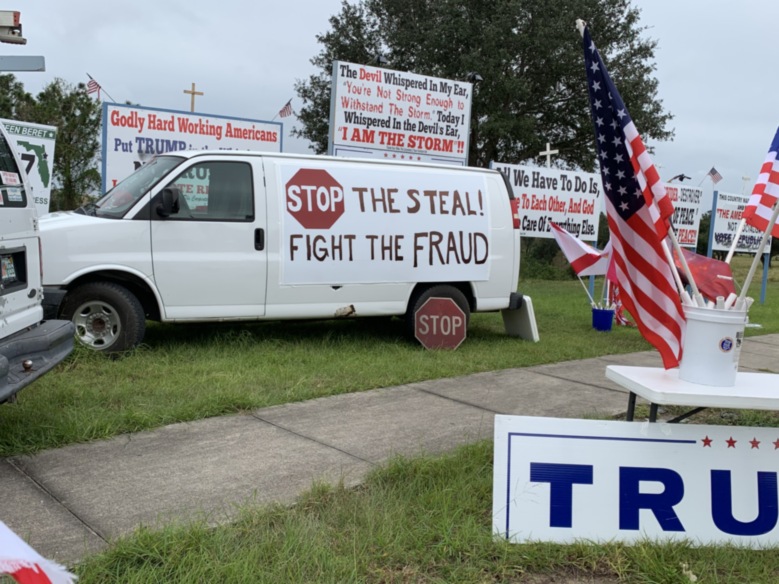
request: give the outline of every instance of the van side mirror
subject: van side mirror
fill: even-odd
[[[159,216],[165,218],[169,217],[171,214],[178,213],[180,208],[179,199],[180,193],[178,189],[170,187],[166,187],[161,191],[160,200],[156,207],[156,211]]]

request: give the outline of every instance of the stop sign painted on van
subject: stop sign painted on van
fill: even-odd
[[[322,169],[301,169],[295,173],[285,186],[287,211],[306,229],[328,229],[344,214],[344,191],[342,186],[326,171]]]
[[[466,329],[467,325],[465,313],[453,299],[441,297],[430,297],[417,311],[415,315],[415,325],[414,330],[416,339],[427,349],[445,349],[454,350],[466,339]]]

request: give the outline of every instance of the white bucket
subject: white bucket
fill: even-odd
[[[735,385],[746,320],[746,311],[713,309],[683,306],[687,321],[681,362],[679,366],[679,378],[689,382],[705,385],[726,387]]]

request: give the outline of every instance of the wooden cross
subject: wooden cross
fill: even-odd
[[[204,95],[204,93],[199,91],[195,91],[195,83],[193,82],[191,86],[191,90],[183,90],[183,92],[191,95],[191,112],[195,112],[195,95]]]
[[[539,156],[546,156],[547,160],[546,161],[546,166],[551,168],[551,155],[559,153],[559,150],[551,150],[549,141],[546,144],[546,151],[539,152]]]

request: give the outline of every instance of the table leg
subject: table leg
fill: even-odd
[[[630,391],[629,396],[628,406],[626,414],[626,421],[633,421],[634,417],[635,408],[636,400],[636,394]]]
[[[650,409],[649,422],[655,423],[657,419],[657,416],[658,404],[654,403],[650,403]]]

